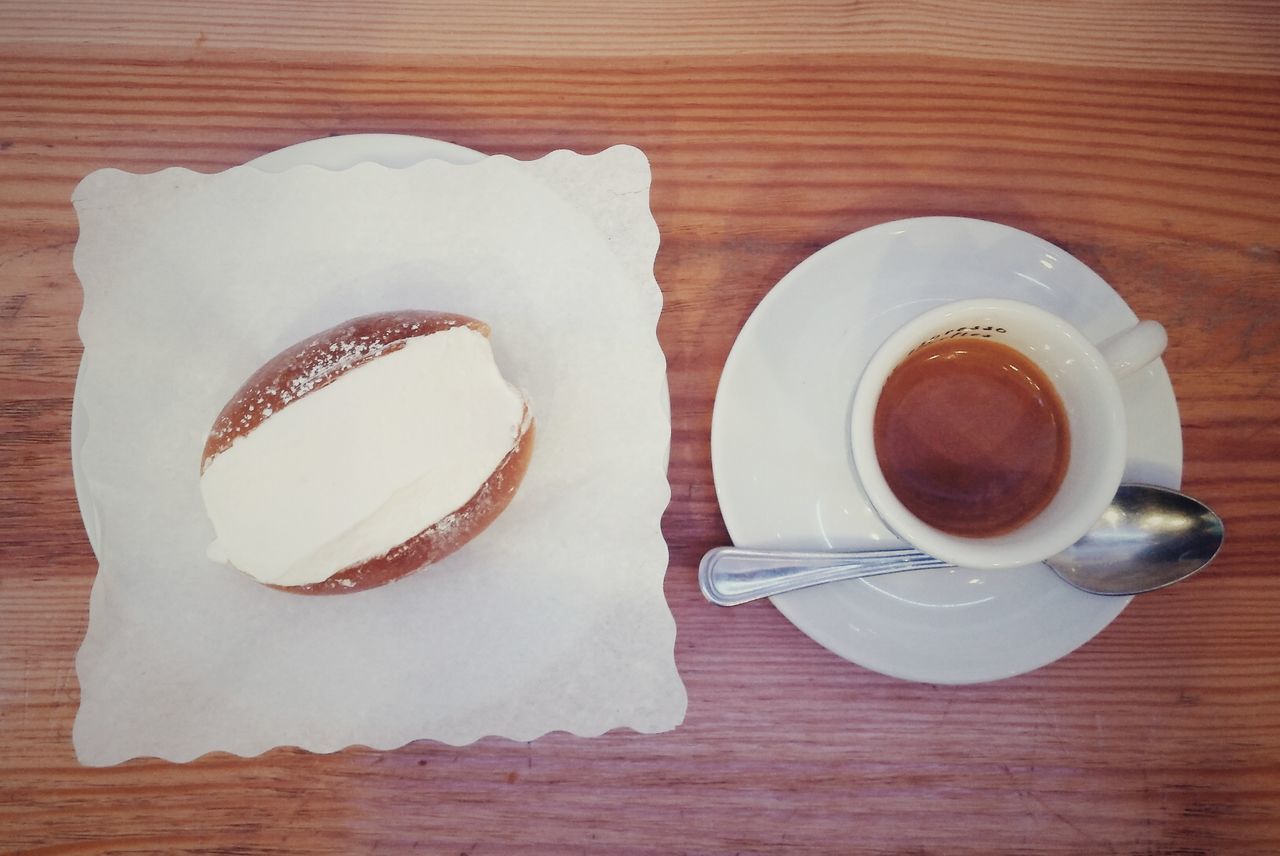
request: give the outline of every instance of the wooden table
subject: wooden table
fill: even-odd
[[[682,853],[798,852],[1215,854],[1280,852],[1280,434],[1280,10],[1269,3],[1109,2],[781,2],[658,0],[636,3],[205,3],[5,0],[0,18],[0,847],[39,852],[173,852]],[[562,147],[589,153],[621,141],[642,147],[654,166],[653,209],[663,236],[656,272],[667,302],[659,334],[669,360],[673,413],[667,595],[679,627],[676,658],[691,697],[686,724],[668,735],[547,736],[526,744],[492,738],[460,749],[424,741],[390,752],[351,749],[323,757],[283,748],[251,760],[216,754],[182,766],[145,759],[102,770],[77,765],[69,736],[78,701],[75,665],[96,565],[82,528],[69,469],[69,419],[80,348],[75,329],[82,296],[70,262],[78,228],[68,197],[80,177],[101,166],[144,172],[175,164],[212,172],[309,137],[370,131],[419,134],[528,159]],[[1216,564],[1196,581],[1139,599],[1093,642],[1043,670],[993,684],[949,688],[901,682],[844,662],[801,635],[768,603],[721,611],[699,598],[694,571],[701,552],[726,540],[710,472],[709,424],[717,380],[737,331],[764,293],[799,260],[840,236],[881,221],[936,212],[1000,220],[1057,242],[1101,273],[1140,315],[1163,320],[1173,342],[1166,356],[1183,419],[1186,488],[1223,513],[1229,540]]]

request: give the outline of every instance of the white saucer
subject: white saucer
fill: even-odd
[[[407,135],[381,134],[358,134],[321,138],[303,142],[259,156],[245,164],[267,172],[281,172],[298,165],[313,165],[335,170],[345,169],[362,162],[372,161],[391,168],[403,168],[428,159],[440,160],[459,165],[469,164],[483,159],[485,155],[474,150],[443,141]],[[96,512],[89,498],[81,468],[80,454],[88,429],[79,392],[79,382],[84,370],[84,360],[82,356],[73,403],[71,419],[71,453],[74,487],[89,542],[94,552],[98,552],[99,526]]]
[[[818,549],[887,547],[900,544],[876,517],[855,478],[848,446],[848,416],[853,388],[869,355],[894,328],[929,308],[949,300],[978,296],[1018,298],[1060,314],[1096,342],[1132,325],[1137,318],[1115,291],[1085,265],[1051,243],[1007,226],[965,218],[929,217],[881,224],[838,240],[802,262],[768,293],[745,324],[727,360],[716,397],[712,429],[712,459],[718,500],[733,543],[745,547]],[[843,658],[885,674],[916,681],[955,684],[996,680],[1039,668],[1073,651],[1107,626],[1131,600],[1081,594],[1040,565],[999,571],[948,569],[829,584],[772,598],[778,609],[805,634]],[[1182,451],[1180,423],[1172,387],[1161,362],[1121,382],[1129,433],[1126,480],[1178,487],[1181,477]]]

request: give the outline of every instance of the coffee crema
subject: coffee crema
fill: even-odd
[[[1031,520],[1051,502],[1065,476],[1070,456],[1070,432],[1063,405],[1047,376],[1032,360],[1009,346],[983,338],[962,338],[930,342],[908,355],[887,378],[878,400],[874,422],[874,439],[879,466],[891,490],[909,511],[925,523],[948,534],[978,538],[1007,534]]]

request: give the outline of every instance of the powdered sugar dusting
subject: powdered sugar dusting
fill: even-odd
[[[376,340],[369,336],[362,336],[354,341],[341,341],[332,343],[326,348],[308,348],[309,359],[302,363],[296,376],[289,379],[286,395],[291,399],[308,394],[316,385],[352,368],[366,360],[379,356],[391,346],[387,342]]]

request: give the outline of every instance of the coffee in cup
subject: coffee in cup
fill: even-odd
[[[928,311],[892,333],[870,359],[855,392],[851,428],[854,462],[858,477],[878,513],[893,532],[922,550],[952,563],[973,567],[1000,567],[1040,561],[1072,544],[1100,517],[1121,481],[1126,451],[1124,411],[1116,378],[1159,357],[1166,340],[1162,326],[1146,321],[1096,347],[1069,323],[1037,307],[1010,299],[961,300]]]
[[[921,345],[904,359],[886,379],[875,411],[874,440],[879,466],[891,490],[911,513],[931,526],[949,534],[968,537],[989,537],[1012,531],[1040,513],[1058,492],[1070,458],[1070,429],[1064,407],[1051,381],[1034,361],[1017,350],[974,331],[961,336],[948,336]]]

